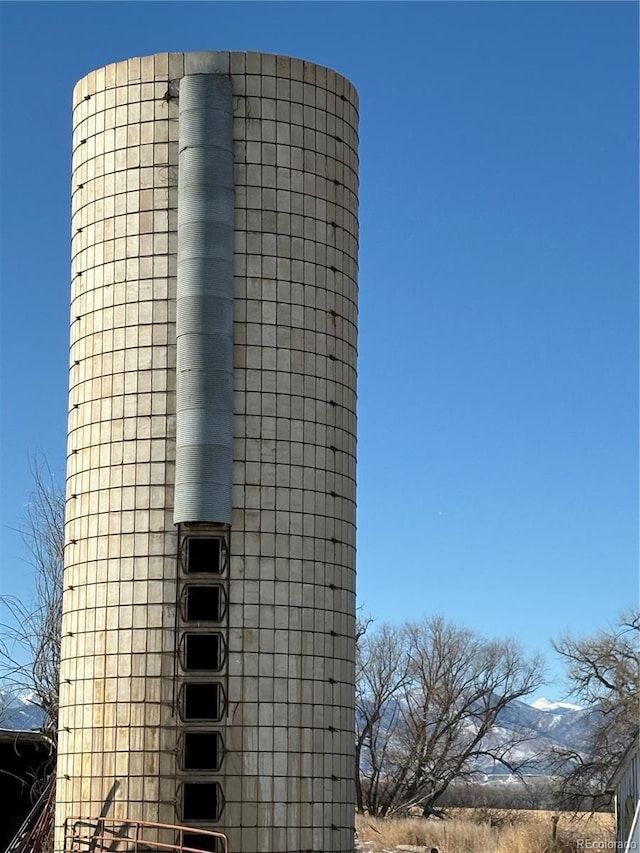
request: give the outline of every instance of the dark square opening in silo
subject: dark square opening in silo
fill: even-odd
[[[186,621],[219,621],[222,617],[222,605],[223,601],[222,588],[216,585],[210,586],[190,586],[186,586]]]
[[[222,570],[221,538],[199,538],[187,538],[187,548],[186,573],[221,574]]]
[[[216,671],[220,669],[222,660],[222,639],[220,634],[185,634],[185,657],[184,668],[189,671],[197,670]]]
[[[184,783],[183,788],[183,819],[188,820],[218,820],[220,809],[220,792],[218,783]]]
[[[223,849],[221,842],[218,838],[197,833],[185,833],[183,837],[183,847],[206,851],[210,853],[219,853]]]
[[[186,732],[184,736],[183,752],[184,764],[184,770],[217,770],[220,766],[222,755],[222,741],[219,732],[202,732]]]
[[[220,683],[187,683],[184,687],[184,719],[189,720],[220,720],[223,710],[223,696]]]

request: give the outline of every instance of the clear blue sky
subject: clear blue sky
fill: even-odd
[[[43,452],[63,479],[67,404],[71,94],[76,79],[105,63],[164,50],[247,49],[295,55],[333,67],[355,82],[361,97],[361,284],[359,419],[359,593],[361,605],[379,621],[399,621],[437,612],[491,636],[516,635],[527,648],[549,652],[548,639],[566,628],[585,633],[614,622],[617,612],[638,602],[638,5],[612,2],[492,3],[58,3],[4,2],[0,4],[1,45],[2,451],[2,591],[28,596],[31,584],[20,543],[9,527],[20,519],[30,485],[28,454]],[[541,691],[559,699],[559,684]]]

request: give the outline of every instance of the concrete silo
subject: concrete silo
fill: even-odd
[[[357,97],[351,83],[327,68],[287,57],[254,53],[198,52],[140,57],[98,69],[81,80],[74,91],[72,288],[67,521],[57,796],[58,850],[67,818],[100,816],[217,829],[228,834],[232,853],[329,853],[353,850],[355,545],[355,440],[357,296]]]

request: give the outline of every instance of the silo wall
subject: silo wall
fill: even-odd
[[[330,69],[287,57],[252,53],[203,52],[142,57],[108,66],[83,77],[74,91],[71,332],[67,518],[57,809],[57,849],[62,849],[62,826],[69,817],[108,814],[116,818],[215,828],[228,833],[232,853],[353,850],[357,246],[357,96],[351,84]],[[180,313],[179,240],[189,244],[194,232],[180,202],[186,149],[180,94],[194,83],[229,91],[233,187],[213,171],[206,197],[233,199],[233,234],[213,223],[205,244],[233,254],[226,298],[222,297],[222,266],[208,265],[203,284],[216,297]],[[230,344],[232,358],[204,358],[199,386],[209,413],[185,418],[213,448],[200,449],[218,494],[227,494],[227,511],[177,510],[184,495],[179,471],[199,469],[176,459],[176,419],[193,404],[192,371],[176,369],[180,337],[192,335],[192,326],[206,337],[214,325]],[[218,414],[226,430],[211,427]]]

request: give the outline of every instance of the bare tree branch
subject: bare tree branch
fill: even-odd
[[[13,692],[31,697],[31,701],[42,709],[48,738],[55,743],[57,730],[64,545],[64,522],[65,500],[63,491],[56,483],[46,462],[36,458],[31,464],[33,487],[19,530],[30,557],[30,563],[35,573],[35,593],[32,601],[24,601],[12,596],[1,596],[0,600],[6,613],[6,622],[0,626],[0,679]]]
[[[616,626],[588,637],[578,638],[569,633],[564,634],[552,645],[567,665],[567,679],[571,692],[591,713],[592,726],[587,747],[583,754],[568,750],[557,749],[554,754],[555,767],[562,780],[556,792],[561,807],[579,810],[594,810],[607,805],[610,799],[604,792],[608,780],[640,724],[640,670],[639,665],[640,611],[635,610],[621,615]]]
[[[425,815],[437,813],[436,804],[452,782],[472,775],[475,760],[484,755],[517,771],[514,744],[493,746],[487,738],[501,711],[510,703],[534,691],[542,683],[543,673],[539,658],[527,659],[513,640],[488,641],[471,631],[448,623],[439,616],[396,628],[386,625],[366,637],[360,648],[357,689],[357,750],[360,766],[358,785],[358,808],[380,815],[388,815],[420,805]]]

